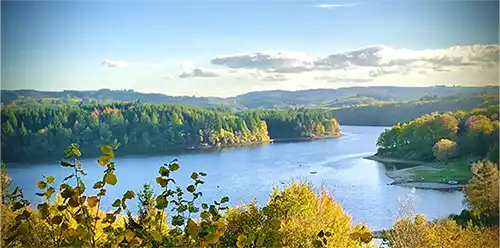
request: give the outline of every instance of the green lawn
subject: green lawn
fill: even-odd
[[[412,181],[419,182],[434,182],[445,183],[451,180],[457,181],[458,183],[463,184],[467,183],[472,177],[471,166],[468,161],[473,161],[475,160],[463,159],[458,160],[454,160],[450,161],[446,164],[443,162],[435,162],[423,164],[422,166],[426,166],[434,168],[434,170],[416,170]]]

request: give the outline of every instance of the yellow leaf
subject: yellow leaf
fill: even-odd
[[[53,176],[50,176],[46,177],[46,179],[47,183],[51,184],[54,183],[55,179]]]
[[[134,244],[141,244],[142,243],[142,239],[138,237],[136,237],[129,243]]]
[[[101,166],[105,166],[110,162],[110,158],[107,156],[101,156],[100,158],[99,156],[98,162]]]
[[[187,224],[187,233],[191,236],[193,237],[197,237],[199,232],[199,228],[197,224],[191,219],[190,219]]]
[[[130,243],[135,236],[135,234],[131,231],[127,231],[125,235],[125,237],[126,241]]]
[[[74,155],[78,156],[79,158],[81,155],[81,153],[79,149],[77,148],[73,148],[73,151]]]
[[[96,196],[92,196],[87,198],[87,202],[89,207],[94,207],[96,206],[98,202],[98,198]]]
[[[154,240],[159,242],[162,241],[162,236],[158,231],[154,230],[151,232],[151,233],[154,239]]]
[[[38,181],[36,184],[37,187],[42,190],[43,188],[44,190],[46,186],[47,186],[45,182],[43,181]]]
[[[237,241],[236,245],[238,248],[242,248],[245,247],[247,238],[245,235],[241,234],[240,234],[237,239]]]
[[[101,146],[101,149],[102,153],[109,155],[113,154],[113,149],[112,147],[108,145],[103,145],[105,146]]]
[[[114,185],[117,183],[117,178],[115,174],[109,173],[105,175],[105,181],[107,184]]]

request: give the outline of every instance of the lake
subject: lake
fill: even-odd
[[[108,195],[103,202],[104,206],[108,206],[128,189],[139,191],[144,183],[149,182],[159,189],[155,182],[159,167],[175,158],[179,160],[181,169],[173,173],[177,183],[184,186],[191,181],[190,176],[193,171],[202,171],[208,174],[200,189],[203,193],[202,200],[211,202],[225,196],[231,197],[230,205],[239,205],[255,197],[258,205],[263,206],[266,202],[274,184],[282,188],[282,182],[293,180],[305,180],[311,182],[319,190],[323,184],[332,192],[335,198],[352,217],[355,223],[367,222],[372,229],[377,230],[390,227],[402,200],[412,189],[387,184],[393,181],[385,175],[385,166],[379,162],[363,159],[364,156],[372,155],[376,150],[375,144],[378,137],[385,127],[342,126],[341,130],[347,135],[334,139],[289,143],[277,143],[251,147],[232,148],[214,152],[204,152],[176,155],[148,157],[123,157],[115,159],[118,182],[114,187],[108,187]],[[35,184],[43,175],[55,176],[57,185],[63,178],[71,173],[71,169],[61,167],[58,163],[7,165],[7,171],[12,179],[14,186],[22,186],[26,199],[37,203],[42,199],[34,194],[38,191]],[[463,193],[456,191],[447,192],[415,189],[416,213],[422,213],[428,218],[444,217],[452,213],[459,213],[462,209]],[[103,167],[97,164],[96,159],[86,159],[82,161],[85,171],[89,174],[84,178],[89,191],[94,182],[102,178]],[[130,208],[137,208],[134,200],[128,204]]]

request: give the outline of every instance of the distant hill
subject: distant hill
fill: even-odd
[[[253,109],[257,108],[272,109],[279,109],[293,107],[339,107],[366,104],[374,104],[378,102],[407,101],[415,101],[427,97],[467,96],[482,93],[496,93],[500,90],[498,86],[475,87],[461,87],[457,86],[451,87],[442,86],[422,87],[400,87],[377,86],[373,87],[353,87],[334,89],[318,89],[295,91],[286,91],[280,90],[252,92],[228,98],[212,97],[170,96],[162,94],[152,94],[136,92],[132,90],[115,90],[103,89],[95,91],[77,91],[73,90],[57,91],[17,90],[1,90],[1,102],[5,104],[28,105],[47,104],[76,103],[94,101],[107,103],[112,102],[128,102],[137,101],[155,103],[163,103],[202,107],[227,107],[235,109]]]

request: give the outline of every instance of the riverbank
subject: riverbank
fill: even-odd
[[[270,143],[277,142],[275,143],[284,142],[298,142],[309,141],[327,139],[338,138],[346,135],[345,134],[345,133],[340,132],[339,134],[330,135],[326,135],[310,137],[305,137],[289,138],[285,138],[271,139]]]
[[[434,189],[443,190],[462,189],[472,176],[470,166],[468,161],[463,159],[452,160],[447,163],[439,162],[434,162],[416,161],[384,157],[373,155],[365,158],[386,164],[386,170],[389,164],[402,164],[409,165],[409,168],[391,170],[387,170],[385,174],[393,180],[392,185],[397,185],[407,187],[411,187],[423,189]],[[449,184],[448,181],[455,181],[457,184]]]

